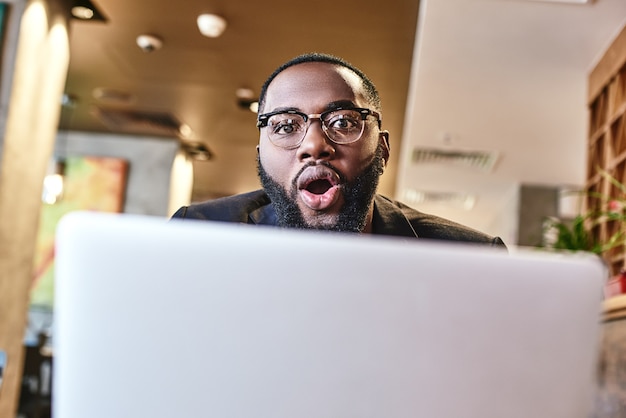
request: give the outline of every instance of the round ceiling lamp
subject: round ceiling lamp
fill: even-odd
[[[219,37],[225,30],[227,26],[227,22],[223,17],[213,14],[200,14],[197,19],[197,23],[199,30],[204,36],[214,38]]]

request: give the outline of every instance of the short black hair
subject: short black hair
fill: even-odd
[[[379,111],[381,111],[381,103],[378,91],[370,79],[359,69],[350,63],[341,58],[332,55],[320,53],[307,53],[298,56],[286,62],[276,69],[267,79],[262,86],[259,98],[259,111],[264,110],[267,90],[272,81],[283,71],[288,68],[302,63],[315,62],[327,63],[343,67],[348,69],[355,73],[361,80],[365,91],[367,100]]]

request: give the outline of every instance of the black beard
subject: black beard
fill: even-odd
[[[366,226],[368,214],[373,203],[373,199],[379,183],[379,179],[383,172],[384,164],[382,145],[379,145],[373,159],[355,179],[341,184],[344,200],[344,204],[340,210],[336,224],[332,225],[312,226],[306,222],[296,202],[297,190],[294,179],[291,189],[289,193],[266,172],[261,163],[257,157],[258,174],[264,189],[273,204],[277,217],[277,226],[302,229],[314,229],[347,232],[362,232]],[[332,165],[324,162],[323,164],[336,171]]]

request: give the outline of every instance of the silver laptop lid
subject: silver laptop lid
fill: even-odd
[[[309,232],[198,221],[174,221],[129,215],[74,213],[63,219],[57,232],[54,404],[55,417],[72,418],[213,416],[238,418],[405,417],[451,418],[456,417],[586,417],[590,405],[604,267],[593,257],[497,250],[424,241]]]

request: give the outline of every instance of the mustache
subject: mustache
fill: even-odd
[[[312,161],[305,164],[296,174],[292,180],[291,185],[293,190],[297,190],[297,183],[299,178],[306,169],[310,167],[318,166],[318,165],[326,167],[336,173],[340,180],[340,186],[347,182],[347,177],[338,169],[330,163],[325,161],[316,162]]]

